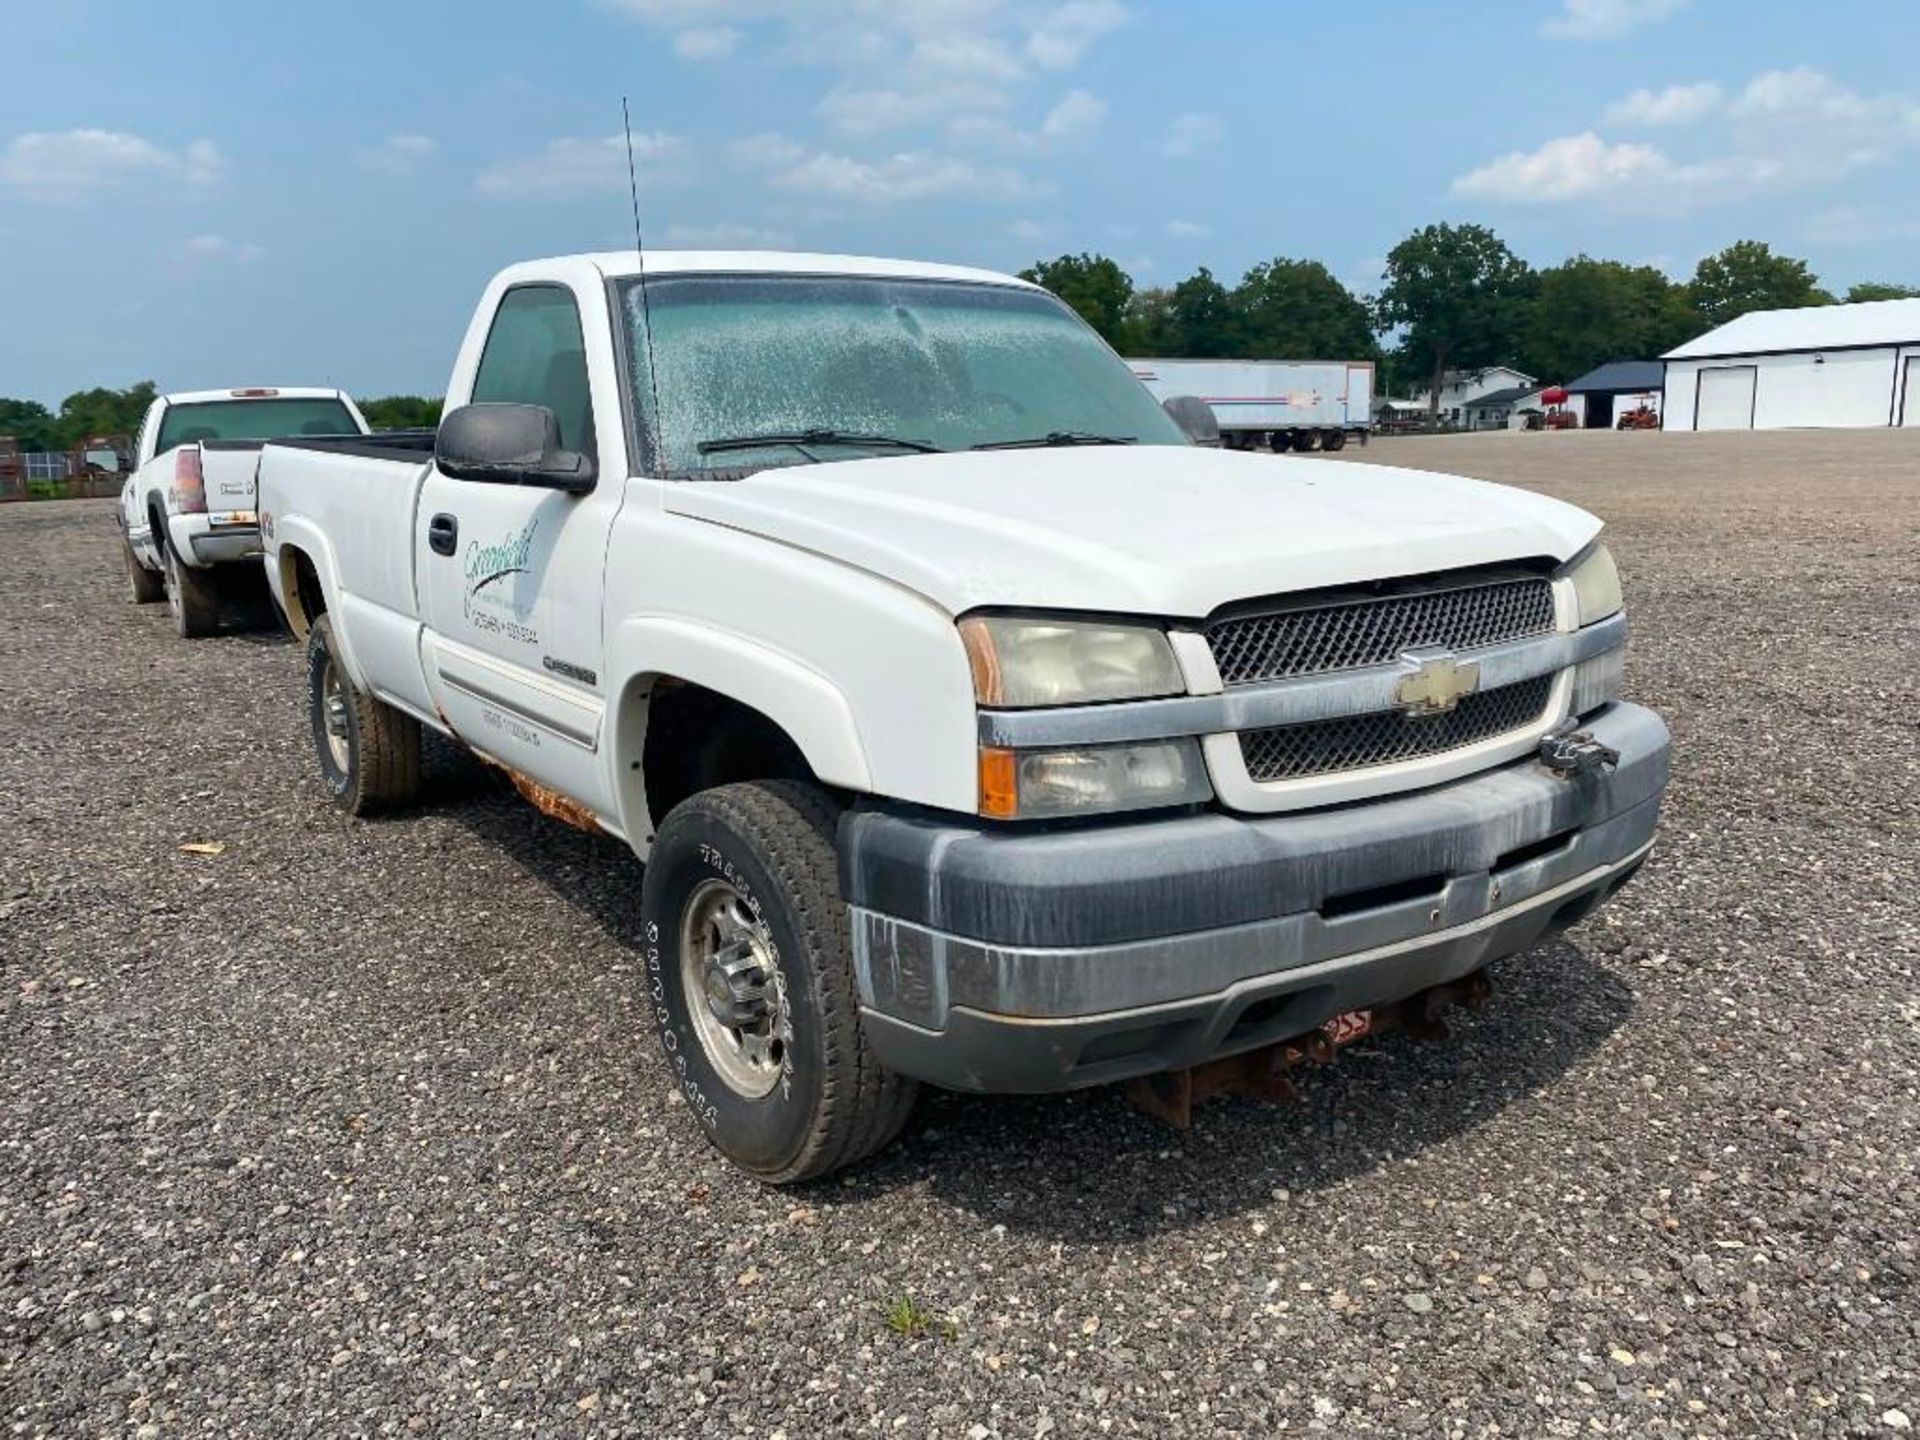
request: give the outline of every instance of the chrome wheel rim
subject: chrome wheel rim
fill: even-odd
[[[333,764],[342,775],[348,773],[351,760],[346,693],[336,666],[330,658],[324,664],[321,679],[321,715],[325,739]]]
[[[784,987],[770,933],[740,890],[725,880],[710,878],[698,884],[684,906],[679,948],[682,990],[694,1030],[704,1054],[724,1084],[744,1098],[759,1099],[771,1093],[781,1082],[792,1032]]]
[[[178,562],[170,547],[165,552],[163,575],[163,583],[170,611],[177,620],[182,615],[184,602],[181,595]]]

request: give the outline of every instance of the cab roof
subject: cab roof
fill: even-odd
[[[805,274],[958,281],[1038,288],[1014,276],[983,269],[918,261],[834,254],[773,251],[741,251],[655,250],[642,254],[637,251],[604,252],[575,257],[589,262],[610,278],[711,273]]]

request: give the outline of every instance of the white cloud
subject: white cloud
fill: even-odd
[[[1080,138],[1099,128],[1109,108],[1104,101],[1084,90],[1075,90],[1070,92],[1047,113],[1040,127],[1040,137],[1045,141],[1066,141]]]
[[[1102,36],[1122,26],[1129,16],[1126,8],[1115,0],[1071,0],[1045,15],[1027,37],[1024,49],[1027,57],[1037,66],[1051,70],[1070,68],[1078,63],[1089,46]]]
[[[1593,201],[1622,209],[1715,204],[1763,193],[1812,188],[1920,150],[1920,101],[1904,95],[1863,96],[1816,70],[1801,69],[1765,72],[1730,97],[1711,84],[1631,95],[1608,111],[1611,122],[1651,124],[1694,121],[1682,137],[1694,153],[1678,155],[1644,142],[1610,141],[1592,131],[1548,140],[1537,148],[1505,154],[1457,178],[1453,192],[1470,198],[1523,204]]]
[[[32,202],[64,205],[81,204],[122,183],[141,178],[157,178],[199,186],[212,184],[224,174],[227,163],[218,148],[209,140],[194,140],[178,153],[136,135],[95,129],[79,129],[62,132],[26,132],[14,138],[0,158],[0,184],[11,186]]]
[[[1543,23],[1543,33],[1561,38],[1579,40],[1611,39],[1636,32],[1645,26],[1664,19],[1685,8],[1691,0],[1562,0],[1561,12]]]
[[[195,268],[218,265],[241,265],[254,263],[263,253],[259,247],[249,243],[237,242],[219,234],[206,233],[191,236],[167,248],[166,257],[176,268]]]
[[[409,174],[419,165],[437,153],[438,145],[434,138],[419,134],[401,133],[388,136],[378,147],[362,153],[358,158],[363,167],[395,175]]]
[[[958,195],[979,201],[1023,199],[1042,193],[1045,189],[1014,169],[979,165],[963,158],[932,152],[901,152],[874,162],[835,152],[817,151],[770,174],[768,184],[775,189],[817,197],[832,197],[877,206]]]
[[[1212,234],[1212,227],[1203,223],[1178,218],[1167,221],[1165,231],[1171,237],[1178,239],[1194,239],[1207,237]]]
[[[1461,176],[1453,183],[1454,192],[1467,197],[1525,204],[1550,203],[1668,186],[1674,168],[1672,162],[1655,147],[1636,143],[1609,144],[1591,131],[1580,135],[1550,140],[1532,152],[1513,151]]]
[[[958,112],[977,118],[980,112],[1000,109],[1008,103],[1004,94],[991,88],[971,85],[922,86],[909,89],[840,85],[827,92],[815,109],[834,132],[851,137],[874,136],[933,122]]]
[[[1830,207],[1809,217],[1804,228],[1805,237],[1813,243],[1829,247],[1859,247],[1920,238],[1920,214],[1895,215],[1876,205]]]
[[[1609,107],[1605,117],[1608,124],[1621,127],[1647,128],[1680,125],[1699,120],[1720,109],[1725,97],[1721,86],[1711,82],[1688,85],[1674,85],[1658,91],[1642,88]]]
[[[1224,134],[1224,126],[1216,116],[1203,113],[1185,113],[1174,119],[1160,147],[1161,154],[1175,158],[1190,157],[1220,140]]]
[[[727,147],[728,155],[734,164],[747,168],[775,169],[790,167],[799,163],[808,153],[806,147],[780,132],[762,132],[734,140]]]
[[[1057,232],[1057,227],[1051,223],[1038,221],[1028,218],[1022,218],[1011,223],[1007,228],[1007,235],[1015,240],[1027,243],[1042,243]]]
[[[790,232],[774,228],[724,222],[703,225],[674,224],[667,227],[661,238],[665,244],[680,248],[726,250],[782,249],[792,247],[794,238]]]
[[[624,190],[629,182],[625,135],[590,138],[563,137],[550,142],[539,154],[501,163],[478,174],[475,187],[487,194],[564,196]],[[682,152],[680,138],[657,131],[636,133],[633,137],[635,165],[653,171],[649,178],[657,181],[663,177],[659,167]]]
[[[741,31],[731,26],[716,25],[712,26],[697,26],[680,31],[674,38],[674,50],[683,58],[694,60],[713,60],[727,58],[735,52],[743,36]]]

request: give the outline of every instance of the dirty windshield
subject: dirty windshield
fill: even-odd
[[[1180,445],[1186,437],[1121,362],[1076,315],[1046,293],[992,284],[802,275],[666,276],[647,282],[644,320],[639,285],[628,281],[623,294],[638,412],[652,413],[644,338],[649,320],[657,366],[658,430],[667,473],[696,477],[706,471],[1014,444],[1114,443]]]

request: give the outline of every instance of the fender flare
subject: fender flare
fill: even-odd
[[[331,545],[321,530],[303,518],[281,516],[275,522],[276,533],[270,553],[269,582],[284,613],[291,615],[285,592],[287,549],[294,549],[304,554],[313,564],[326,604],[326,613],[335,617],[332,628],[335,652],[341,666],[356,686],[365,689],[365,677],[353,653],[348,628],[341,623],[339,567]]]
[[[793,657],[729,631],[666,616],[647,616],[620,622],[609,637],[607,658],[609,674],[620,678],[608,691],[614,702],[610,758],[624,806],[638,798],[642,814],[621,817],[630,835],[649,834],[640,787],[631,784],[643,751],[646,730],[644,701],[655,680],[663,677],[698,684],[762,713],[789,736],[821,782],[863,792],[871,788],[870,770],[855,714],[845,695],[828,678]]]

